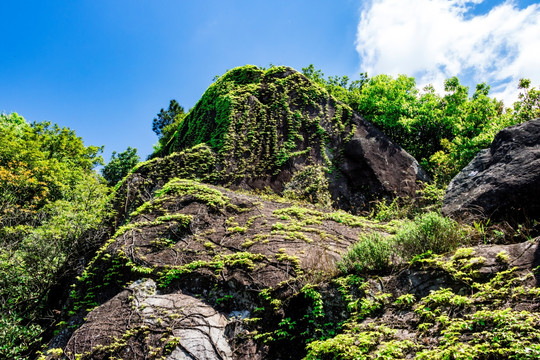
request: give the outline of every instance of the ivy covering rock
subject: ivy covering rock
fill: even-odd
[[[99,206],[109,209],[82,229],[80,239],[93,240],[80,251],[65,253],[65,270],[55,285],[58,292],[50,291],[49,309],[56,322],[54,332],[43,333],[30,325],[20,330],[43,335],[46,345],[33,351],[38,359],[517,359],[540,358],[539,245],[536,213],[516,224],[500,219],[445,217],[441,211],[444,190],[429,179],[413,157],[334,95],[336,88],[287,67],[260,68],[247,66],[230,70],[212,85],[187,115],[171,102],[179,113],[161,111],[156,127],[162,137],[152,158],[136,165],[114,186],[108,198],[99,191]],[[86,161],[96,161],[96,149],[90,148]],[[3,323],[21,320],[2,314]]]

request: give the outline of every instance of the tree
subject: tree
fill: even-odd
[[[351,106],[367,120],[371,122],[375,125],[393,140],[405,148],[407,148],[410,142],[409,131],[410,122],[413,118],[418,100],[418,92],[414,78],[403,75],[399,75],[396,79],[388,75],[378,75],[369,79],[363,86],[359,95],[356,99],[357,103]]]
[[[112,155],[111,160],[102,170],[102,174],[105,179],[110,186],[114,186],[115,185],[126,176],[129,172],[140,160],[139,156],[137,154],[137,149],[135,148],[128,147],[125,151],[118,154],[113,151]]]
[[[27,358],[32,347],[38,344],[43,330],[51,321],[50,316],[44,312],[47,299],[60,271],[70,258],[76,258],[79,250],[89,246],[104,216],[108,190],[93,169],[95,165],[101,164],[100,147],[90,146],[86,147],[74,131],[48,122],[28,124],[20,115],[14,114],[0,114],[0,358]]]
[[[184,108],[179,105],[177,101],[173,99],[170,102],[168,110],[161,109],[156,118],[153,119],[152,129],[160,139],[163,135],[163,129],[174,122],[177,116],[184,114]]]
[[[490,87],[484,83],[477,85],[473,96],[469,97],[469,90],[467,86],[462,85],[457,77],[448,78],[444,83],[445,95],[437,95],[432,85],[426,86],[421,93],[416,87],[414,78],[400,75],[396,78],[383,74],[368,78],[366,74],[361,74],[361,79],[348,86],[348,77],[330,77],[326,80],[323,73],[311,65],[301,70],[307,77],[322,86],[333,96],[346,104],[380,129],[395,142],[416,158],[427,171],[444,185],[464,167],[476,155],[479,150],[488,146],[497,132],[505,127],[540,116],[540,91],[530,88],[530,80],[521,79],[519,86],[522,92],[512,111],[505,111],[503,103],[489,96]]]
[[[540,91],[530,87],[531,83],[530,79],[520,79],[518,87],[522,92],[518,96],[518,101],[514,103],[514,107],[513,112],[515,117],[519,119],[520,122],[524,122],[540,117]]]
[[[363,87],[369,80],[367,73],[359,73],[359,79],[351,81],[348,76],[330,76],[326,80],[321,70],[316,70],[312,63],[308,67],[302,68],[302,73],[309,79],[317,83],[328,91],[328,93],[332,95],[337,99],[350,105],[353,109],[358,102],[358,98]]]

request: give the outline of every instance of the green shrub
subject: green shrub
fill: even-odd
[[[411,210],[411,203],[409,199],[396,197],[391,202],[387,199],[382,199],[378,201],[374,202],[370,214],[370,218],[379,221],[390,221],[394,219],[401,219],[406,218]]]
[[[337,265],[340,270],[344,272],[358,272],[356,273],[383,271],[388,269],[391,263],[391,259],[393,254],[394,243],[392,238],[387,238],[378,233],[360,236],[360,241],[352,245],[342,259]]]
[[[37,325],[33,324],[25,325],[23,319],[12,313],[0,313],[0,358],[5,359],[24,359],[28,352],[29,347],[41,341],[40,335],[43,330]]]
[[[415,217],[413,221],[405,223],[395,236],[395,243],[398,245],[400,254],[404,259],[410,259],[415,255],[431,251],[434,253],[444,253],[455,249],[463,242],[464,236],[456,222],[435,212],[429,212]]]

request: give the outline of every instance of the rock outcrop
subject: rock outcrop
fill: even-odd
[[[353,211],[364,209],[374,198],[400,196],[414,196],[418,186],[417,181],[426,181],[427,177],[414,158],[407,153],[345,104],[338,102],[324,89],[293,69],[286,67],[274,67],[264,71],[254,66],[245,66],[229,71],[213,84],[186,117],[169,143],[161,150],[160,155],[183,151],[192,152],[193,147],[205,143],[212,154],[205,166],[212,171],[205,174],[206,179],[197,179],[234,188],[270,189],[279,194],[288,193],[292,196]]]
[[[89,313],[84,324],[70,336],[63,351],[69,358],[104,359],[114,356],[124,359],[140,359],[142,355],[150,353],[170,359],[258,359],[267,356],[266,346],[245,336],[250,328],[248,323],[242,323],[243,319],[257,317],[270,324],[278,320],[281,303],[300,291],[310,279],[330,276],[335,270],[335,264],[345,250],[356,241],[361,232],[377,229],[382,225],[340,211],[329,211],[287,202],[282,199],[237,192],[184,179],[172,179],[156,193],[153,199],[142,204],[129,215],[130,221],[119,228],[111,239],[104,244],[79,277],[78,288],[72,293],[74,313],[102,304]],[[127,181],[132,186],[136,185],[137,177],[134,173]]]
[[[525,123],[507,128],[497,134],[490,148],[483,150],[453,179],[448,187],[444,200],[443,213],[455,217],[480,216],[499,220],[503,219],[512,222],[521,221],[526,218],[533,219],[540,219],[540,118]]]
[[[227,359],[314,359],[337,358],[352,354],[352,358],[375,357],[385,354],[388,359],[412,358],[419,354],[428,359],[447,358],[459,348],[473,355],[480,350],[494,357],[501,348],[511,354],[540,354],[536,339],[540,336],[540,307],[535,269],[540,265],[539,240],[510,245],[480,246],[445,255],[423,254],[398,273],[370,278],[338,274],[335,264],[341,254],[363,234],[371,232],[394,232],[393,227],[340,211],[330,211],[268,195],[256,195],[203,184],[191,180],[171,179],[152,199],[139,206],[86,266],[71,295],[71,317],[62,332],[65,343],[53,338],[56,349],[49,349],[48,359],[56,359],[59,352],[68,359]],[[451,331],[454,337],[452,344],[442,340]],[[505,336],[519,340],[514,343],[499,339]],[[134,174],[127,182],[136,181]]]
[[[166,354],[165,359],[184,359],[219,360],[232,359],[232,352],[225,334],[225,328],[228,322],[224,315],[195,297],[180,293],[170,294],[158,294],[156,283],[150,279],[135,282],[115,297],[89,313],[86,321],[71,337],[65,349],[67,355],[82,354],[93,359],[109,359],[112,354],[122,359],[140,359]]]
[[[111,230],[98,250],[87,258],[78,258],[81,267],[68,299],[56,310],[65,316],[43,357],[47,359],[161,359],[234,360],[297,359],[448,359],[462,353],[464,358],[540,358],[540,305],[537,275],[540,262],[539,239],[519,244],[462,248],[450,254],[419,253],[408,263],[402,254],[391,255],[384,238],[411,224],[406,219],[383,223],[330,208],[330,203],[352,211],[362,209],[372,197],[414,194],[417,179],[426,179],[416,161],[377,130],[302,75],[289,68],[275,68],[265,71],[250,66],[232,70],[211,86],[162,151],[173,153],[141,164],[119,184],[112,196]],[[490,150],[482,153],[471,171],[496,169],[496,174],[524,159],[538,165],[538,149],[529,132],[539,127],[538,121],[501,131]],[[385,262],[392,270],[372,276],[367,269],[360,275],[339,271],[337,264],[347,250],[360,240],[366,241],[365,257]],[[525,196],[516,190],[517,195],[504,198],[510,204]],[[536,195],[538,190],[522,183],[520,189]],[[528,156],[514,155],[516,149],[531,150]],[[536,185],[538,170],[532,171],[529,181]],[[388,265],[388,258],[400,262],[399,266]],[[463,182],[455,180],[453,192]],[[470,194],[476,187],[467,185]]]

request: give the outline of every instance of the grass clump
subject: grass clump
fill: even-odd
[[[393,255],[394,242],[392,238],[385,237],[378,233],[361,236],[360,241],[352,245],[342,259],[337,265],[340,270],[346,273],[356,272],[357,273],[384,271],[388,269],[391,264],[391,259]]]
[[[464,242],[464,235],[456,222],[435,212],[429,212],[424,214],[416,216],[412,222],[406,222],[395,236],[395,242],[398,246],[399,255],[405,259],[410,259],[416,255],[431,251],[439,254],[448,252],[455,249]]]
[[[402,199],[398,197],[396,197],[391,201],[384,199],[375,202],[371,210],[370,216],[373,220],[380,221],[389,221],[395,219],[401,219],[406,218],[411,210],[410,200],[406,199]]]
[[[358,273],[383,272],[389,270],[393,260],[407,261],[420,254],[428,253],[441,254],[454,250],[464,242],[465,237],[462,230],[456,222],[435,212],[430,212],[417,216],[411,221],[402,222],[401,226],[395,235],[386,237],[378,232],[361,236],[359,241],[351,246],[338,264],[338,269],[345,273]]]

